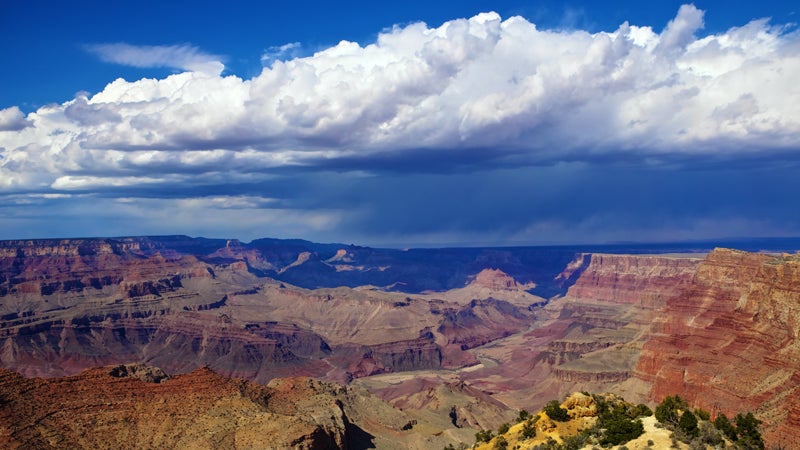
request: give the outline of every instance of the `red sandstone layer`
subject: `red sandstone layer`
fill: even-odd
[[[717,248],[700,266],[690,286],[679,295],[669,299],[654,325],[654,336],[644,347],[637,369],[638,377],[652,384],[652,397],[656,402],[668,395],[679,394],[694,404],[715,413],[722,412],[729,414],[751,410],[764,422],[765,434],[770,442],[798,442],[800,438],[800,349],[797,342],[800,331],[800,257],[787,255],[780,257]]]

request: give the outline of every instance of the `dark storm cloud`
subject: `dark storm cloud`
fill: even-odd
[[[800,209],[792,207],[792,196],[800,187],[793,168],[756,170],[736,169],[720,171],[715,170],[675,171],[661,168],[601,167],[578,167],[513,169],[467,175],[394,177],[388,180],[366,180],[353,184],[340,196],[321,197],[337,207],[354,210],[369,204],[368,212],[352,224],[364,236],[416,236],[419,241],[427,236],[444,237],[462,241],[467,237],[494,242],[573,242],[611,240],[690,238],[749,235],[763,233],[789,233],[800,228]]]

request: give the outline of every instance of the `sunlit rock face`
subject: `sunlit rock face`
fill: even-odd
[[[652,399],[657,401],[668,395],[679,394],[694,404],[715,413],[722,412],[728,414],[752,409],[763,422],[766,435],[771,441],[795,442],[800,424],[800,389],[798,333],[800,329],[800,257],[793,255],[774,256],[722,249],[711,252],[700,266],[690,285],[680,294],[669,299],[653,326],[654,337],[644,345],[636,376],[652,384]]]
[[[665,300],[687,284],[702,259],[694,257],[681,257],[603,254],[591,254],[588,266],[568,291],[567,297],[573,299],[584,299],[604,303],[634,305],[645,309],[656,310],[663,306]]]

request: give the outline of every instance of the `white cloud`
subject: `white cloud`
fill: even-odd
[[[670,21],[666,28],[661,34],[659,41],[659,50],[666,52],[673,52],[682,53],[685,49],[695,38],[696,31],[703,27],[703,19],[704,13],[692,5],[682,5],[679,10],[676,18]]]
[[[156,178],[148,177],[121,177],[115,176],[109,177],[87,176],[62,176],[55,180],[52,185],[53,189],[64,190],[79,190],[94,189],[108,187],[115,187],[138,186],[159,183],[165,181]]]
[[[297,42],[293,42],[278,46],[273,46],[268,48],[261,56],[261,62],[265,67],[277,60],[284,60],[288,58],[292,58],[297,57],[299,52],[302,47],[301,43]]]
[[[5,131],[18,131],[31,125],[26,119],[25,116],[17,106],[13,106],[5,109],[0,109],[0,132]]]
[[[142,68],[165,67],[214,74],[220,74],[224,68],[219,56],[204,53],[194,46],[188,45],[155,46],[139,45],[133,45],[125,43],[107,43],[105,44],[94,44],[86,46],[87,50],[99,56],[103,61]]]
[[[686,4],[659,35],[649,27],[624,24],[612,32],[543,31],[519,16],[502,20],[495,12],[449,21],[434,29],[420,22],[386,31],[367,46],[345,41],[306,57],[275,61],[252,80],[220,75],[219,58],[189,46],[138,47],[125,44],[95,45],[91,50],[110,62],[140,66],[167,66],[187,70],[161,79],[115,80],[98,93],[41,108],[24,119],[15,107],[0,112],[0,145],[0,189],[7,192],[31,189],[105,189],[160,181],[203,184],[208,180],[250,182],[265,173],[287,168],[363,170],[394,164],[402,170],[425,170],[429,160],[443,161],[435,170],[473,160],[490,167],[494,159],[512,158],[514,164],[547,164],[562,161],[593,161],[619,157],[648,161],[699,156],[734,159],[743,154],[794,155],[800,150],[800,36],[760,19],[720,34],[698,37],[704,13]],[[296,48],[290,44],[275,50],[284,53]]]

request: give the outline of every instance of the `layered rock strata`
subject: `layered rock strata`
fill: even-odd
[[[654,325],[654,336],[644,347],[637,368],[637,376],[652,385],[652,398],[657,401],[668,395],[679,394],[695,406],[703,407],[715,414],[721,412],[729,414],[751,410],[763,421],[768,441],[790,443],[800,439],[800,411],[797,407],[800,399],[800,256],[756,254],[718,248],[709,255],[699,268],[691,284],[681,294],[669,299]]]
[[[292,263],[291,257],[305,245],[289,245],[286,251],[228,241],[221,250],[217,241],[169,237],[0,242],[0,363],[29,376],[67,376],[89,367],[135,361],[158,365],[173,373],[185,373],[205,364],[222,374],[265,382],[274,377],[298,374],[345,382],[354,378],[387,372],[461,367],[477,361],[465,350],[528,328],[529,302],[542,300],[527,293],[514,279],[498,270],[476,275],[492,293],[507,294],[521,301],[449,299],[446,295],[413,296],[371,288],[304,289],[258,276],[259,270],[288,271],[315,258],[310,252],[299,252]],[[330,263],[349,263],[357,256],[352,249],[335,253]],[[263,257],[275,259],[268,265]]]
[[[462,375],[463,379],[486,391],[493,392],[495,397],[515,408],[538,408],[549,399],[558,398],[574,390],[605,391],[625,385],[626,395],[631,394],[640,401],[647,401],[648,386],[632,381],[642,345],[649,339],[650,324],[670,297],[677,295],[689,285],[703,258],[697,255],[678,256],[579,254],[557,279],[574,281],[563,297],[552,299],[548,305],[531,309],[536,321],[531,331],[494,342],[489,346],[477,348],[474,352],[484,364]]]

